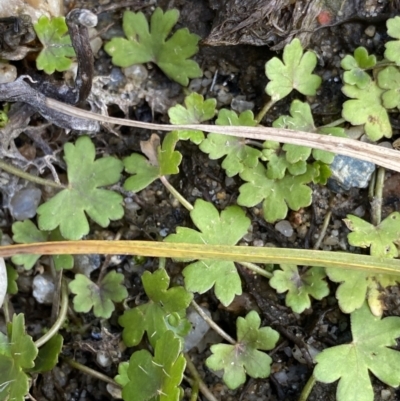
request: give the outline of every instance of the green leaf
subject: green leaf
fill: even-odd
[[[12,225],[13,237],[14,242],[27,244],[30,243],[52,241],[60,241],[64,240],[58,229],[55,230],[51,233],[40,231],[31,220],[26,220],[21,222],[16,222]],[[32,255],[29,254],[25,255],[16,255],[11,258],[12,262],[16,265],[22,265],[26,270],[30,270],[35,265],[37,261],[42,255]],[[67,269],[72,269],[74,262],[72,255],[52,255],[56,270]]]
[[[139,344],[146,331],[150,342],[154,347],[156,342],[166,331],[171,330],[180,336],[185,336],[190,329],[190,325],[186,318],[186,310],[194,296],[180,286],[168,289],[170,281],[168,274],[164,269],[160,269],[152,273],[146,271],[142,277],[142,282],[146,293],[149,299],[147,303],[136,307],[125,312],[119,319],[119,324],[124,328],[123,333],[123,337],[124,343],[128,346],[134,346]],[[168,318],[173,315],[176,318],[174,323]]]
[[[289,208],[296,211],[303,207],[310,206],[312,199],[312,191],[306,184],[312,181],[317,173],[316,169],[312,165],[308,165],[306,173],[301,175],[295,176],[287,175],[283,178],[279,180],[272,180],[267,177],[265,167],[260,163],[253,169],[248,169],[240,174],[241,178],[247,182],[239,188],[240,194],[237,200],[238,204],[247,207],[252,207],[263,201],[263,212],[265,220],[271,223],[286,217]]]
[[[23,401],[29,389],[29,379],[24,370],[34,367],[34,360],[38,354],[38,350],[31,338],[25,331],[25,323],[23,314],[13,315],[13,322],[7,326],[8,337],[0,332],[0,370],[1,374],[0,393],[0,400],[8,400]]]
[[[34,368],[29,372],[34,373],[41,373],[51,371],[55,366],[57,364],[59,355],[61,352],[63,344],[63,338],[60,334],[56,334],[42,347],[40,349],[36,359]]]
[[[358,217],[349,214],[344,221],[349,229],[354,232],[348,234],[348,240],[351,245],[365,248],[370,246],[370,252],[371,256],[393,258],[398,257],[398,250],[395,244],[400,241],[400,226],[399,222],[400,216],[400,212],[395,212],[387,216],[377,227],[365,221]]]
[[[17,278],[18,280],[18,273],[12,266],[8,265],[6,265],[7,275],[7,293],[13,295],[18,293]],[[0,306],[1,304],[3,302],[0,302]]]
[[[374,395],[369,375],[369,371],[381,381],[390,386],[397,387],[400,383],[400,371],[398,367],[400,363],[400,352],[389,348],[397,345],[396,338],[400,337],[400,317],[389,317],[382,319],[373,316],[365,303],[361,308],[351,314],[351,326],[353,339],[351,343],[326,349],[316,356],[317,365],[314,370],[314,375],[317,380],[324,383],[331,383],[339,379],[336,395],[338,401],[351,401],[356,400],[373,401]]]
[[[388,19],[386,25],[387,23],[387,31],[388,35],[392,37],[398,39],[394,41],[390,41],[385,44],[386,50],[384,54],[384,57],[389,60],[395,62],[398,66],[400,63],[400,17],[396,16],[395,18]]]
[[[147,158],[145,156],[135,153],[124,159],[123,161],[125,169],[132,176],[127,179],[124,184],[124,188],[129,191],[138,192],[145,188],[157,179],[165,175],[176,174],[180,171],[178,167],[182,159],[182,154],[174,149],[178,140],[178,131],[172,131],[166,135],[160,147],[160,138],[154,133],[148,141],[141,141],[141,145],[142,151],[146,154]]]
[[[122,205],[122,196],[116,192],[98,188],[102,186],[115,184],[119,179],[123,166],[122,162],[113,157],[104,157],[95,161],[95,147],[88,136],[80,136],[74,145],[70,143],[64,144],[65,160],[67,165],[68,181],[68,187],[40,206],[37,211],[39,218],[38,223],[40,230],[50,231],[59,226],[61,234],[65,239],[76,240],[81,238],[89,233],[89,224],[85,213],[98,224],[102,227],[107,227],[111,220],[116,220],[122,218],[124,211]]]
[[[283,62],[279,59],[275,57],[270,60],[266,63],[265,70],[267,76],[270,80],[266,87],[266,92],[275,102],[285,97],[294,89],[305,95],[315,95],[317,90],[321,83],[321,77],[311,74],[317,63],[317,59],[314,53],[310,51],[303,53],[303,49],[300,41],[296,38],[289,44],[285,46],[283,54]]]
[[[188,29],[184,28],[178,30],[168,39],[172,29],[177,22],[179,17],[179,12],[175,9],[169,10],[164,13],[160,8],[157,8],[151,17],[150,28],[146,19],[142,12],[134,13],[130,11],[125,11],[123,18],[123,29],[127,39],[123,38],[114,38],[105,45],[105,50],[112,58],[113,64],[118,66],[125,67],[135,64],[140,64],[149,62],[153,62],[171,79],[184,86],[188,85],[189,78],[196,78],[202,76],[202,72],[197,62],[188,59],[198,52],[198,42],[200,37],[194,34],[189,33]]]
[[[231,389],[235,389],[245,382],[246,378],[246,374],[254,378],[267,378],[270,374],[270,367],[272,360],[267,354],[258,350],[270,350],[274,348],[279,338],[279,334],[274,330],[269,327],[264,327],[260,328],[261,320],[257,312],[251,311],[245,318],[239,317],[236,322],[237,326],[237,342],[235,345],[219,344],[211,346],[212,355],[206,359],[206,365],[211,369],[215,371],[224,370],[223,379],[227,386]]]
[[[0,258],[0,309],[2,306],[7,293],[8,287],[8,274],[4,258]]]
[[[199,146],[202,151],[208,154],[210,159],[214,160],[226,156],[221,166],[226,170],[227,177],[231,177],[242,172],[247,168],[251,168],[256,166],[261,155],[260,151],[246,144],[248,140],[244,138],[237,137],[213,133],[210,133],[204,141]],[[250,126],[254,127],[257,123],[254,119],[253,113],[249,110],[243,112],[238,116],[234,111],[225,109],[220,109],[216,123],[217,125],[236,126]]]
[[[371,81],[371,77],[363,70],[370,69],[376,65],[376,57],[373,55],[368,55],[368,51],[363,47],[358,47],[354,52],[354,57],[350,55],[345,56],[341,62],[342,68],[346,70],[343,75],[344,82],[350,85],[355,85],[361,89],[365,89],[369,85]]]
[[[304,174],[307,170],[307,164],[305,161],[301,160],[296,163],[291,163],[287,160],[286,156],[286,152],[283,151],[280,144],[274,141],[265,141],[263,145],[264,148],[262,152],[262,160],[267,160],[268,162],[266,174],[266,177],[270,179],[282,179],[287,171],[292,175],[299,175]]]
[[[74,280],[69,283],[69,289],[76,295],[73,300],[74,308],[75,312],[81,312],[85,313],[89,312],[93,307],[94,316],[108,319],[111,315],[115,308],[113,301],[114,302],[121,302],[129,295],[122,283],[124,279],[123,274],[111,271],[103,278],[98,285],[82,274],[76,274]]]
[[[191,219],[199,231],[184,227],[178,227],[176,234],[169,235],[165,240],[166,242],[199,244],[222,245],[235,245],[247,232],[250,225],[250,221],[245,215],[244,211],[239,206],[231,206],[220,212],[210,203],[197,199],[193,209],[190,213]],[[194,292],[204,293],[215,286],[215,294],[222,304],[226,306],[232,302],[235,296],[242,294],[241,281],[238,272],[233,262],[206,259],[208,260],[194,262],[184,268],[183,275],[185,279],[185,286],[187,290]]]
[[[179,386],[183,378],[186,362],[182,352],[181,340],[173,335],[173,331],[165,331],[156,343],[155,348],[154,357],[146,350],[141,350],[136,352],[131,356],[127,373],[129,380],[124,386],[122,392],[122,396],[125,401],[135,400],[136,401],[179,401],[181,396],[182,391]]]
[[[128,371],[129,366],[129,362],[121,362],[118,367],[118,374],[119,375],[115,376],[114,380],[123,387],[129,382]]]
[[[187,96],[184,99],[185,107],[181,105],[175,105],[168,110],[168,116],[169,114],[171,124],[199,124],[214,118],[216,111],[216,99],[213,98],[205,100],[203,96],[194,92]],[[200,144],[204,138],[204,133],[199,130],[178,130],[178,136],[180,140],[185,140],[189,139],[196,144]]]
[[[381,289],[385,289],[386,287],[395,285],[398,278],[397,276],[393,276],[381,274],[369,274],[362,271],[331,268],[326,268],[326,272],[330,280],[340,284],[335,294],[339,304],[340,309],[345,313],[351,313],[362,306],[367,297],[372,313],[376,316],[381,316],[383,311],[384,306],[379,299],[379,297],[383,291],[380,291],[376,294],[377,284]],[[379,302],[377,303],[377,297]]]
[[[269,282],[270,286],[275,289],[278,293],[283,293],[287,291],[286,300],[286,305],[290,307],[295,313],[302,313],[303,311],[311,306],[310,295],[315,299],[320,300],[329,294],[329,289],[325,279],[325,270],[321,267],[311,267],[301,274],[296,265],[280,265],[281,270],[274,270],[273,275]]]
[[[382,101],[384,107],[389,109],[397,107],[398,109],[400,106],[400,73],[397,67],[389,66],[378,73],[378,83],[381,88],[387,90],[382,95]]]
[[[43,48],[36,60],[37,69],[43,70],[48,74],[52,74],[56,71],[64,71],[70,68],[72,62],[70,58],[75,56],[74,50],[71,44],[71,40],[68,34],[68,29],[64,17],[56,17],[49,20],[49,18],[45,16],[41,16],[36,24],[33,25],[37,36],[43,45]]]
[[[313,149],[312,154],[315,160],[320,161],[326,164],[331,164],[335,157],[335,153],[323,150],[317,149]],[[317,133],[324,135],[347,138],[347,136],[344,129],[339,127],[327,127],[323,128],[319,128]],[[330,171],[329,167],[327,172],[330,177]]]
[[[374,81],[372,81],[363,89],[361,89],[356,86],[345,84],[342,88],[342,92],[348,97],[353,99],[343,103],[342,117],[353,125],[364,125],[366,134],[372,141],[376,141],[382,138],[383,136],[389,138],[392,136],[392,129],[386,109],[382,105],[381,97],[384,91],[384,90],[378,87]]]

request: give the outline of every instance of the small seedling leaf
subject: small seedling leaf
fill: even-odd
[[[273,58],[266,63],[265,70],[267,76],[270,80],[266,87],[266,93],[271,97],[273,101],[277,101],[285,97],[294,89],[305,95],[315,95],[317,90],[321,83],[321,78],[312,73],[317,63],[317,57],[313,52],[308,51],[303,54],[303,49],[300,41],[296,38],[289,44],[285,46],[283,54],[283,62],[276,57]]]
[[[226,156],[221,165],[226,171],[227,176],[230,177],[242,172],[247,168],[253,168],[258,164],[258,160],[261,155],[260,151],[246,144],[247,140],[243,138],[213,133],[210,133],[204,141],[199,146],[201,150],[209,155],[210,159],[214,160]],[[257,123],[254,119],[253,113],[249,110],[243,112],[238,116],[233,110],[221,109],[215,124],[226,126],[249,126],[254,127]]]
[[[34,368],[30,370],[30,373],[39,373],[48,372],[52,370],[57,363],[59,355],[61,352],[63,344],[63,338],[60,334],[56,334],[42,347],[40,349],[37,357],[34,362],[35,362]]]
[[[245,215],[244,211],[239,206],[231,206],[227,208],[220,213],[212,204],[199,199],[195,203],[194,208],[190,213],[193,222],[199,231],[183,227],[178,227],[176,234],[170,235],[164,240],[168,242],[219,245],[234,245],[246,234],[250,224],[250,220]],[[183,275],[185,279],[185,286],[187,290],[195,292],[203,293],[215,286],[215,294],[222,304],[226,306],[231,303],[235,295],[239,295],[242,293],[241,282],[238,272],[233,262],[214,260],[203,260],[192,263],[183,269]]]
[[[398,368],[400,364],[400,353],[388,347],[396,347],[396,338],[400,337],[400,317],[389,317],[381,319],[372,315],[365,302],[362,307],[351,314],[351,325],[353,341],[348,344],[336,346],[326,349],[315,357],[317,364],[314,370],[314,375],[317,380],[324,383],[331,383],[339,379],[336,395],[338,401],[351,401],[356,400],[373,401],[374,394],[369,375],[369,371],[388,386],[397,387],[400,383],[400,372]]]
[[[129,382],[128,371],[129,366],[129,362],[121,362],[118,367],[118,374],[119,375],[115,376],[114,380],[123,387]]]
[[[105,45],[105,50],[112,58],[113,64],[122,67],[127,67],[134,64],[140,64],[149,62],[153,62],[171,79],[184,86],[188,85],[189,79],[199,77],[203,74],[197,62],[188,59],[198,52],[198,42],[200,37],[191,33],[185,28],[179,29],[168,39],[167,39],[178,20],[179,16],[179,12],[175,9],[164,12],[158,7],[151,17],[150,27],[143,13],[141,12],[136,13],[129,11],[125,12],[123,18],[123,29],[127,39],[123,38],[114,38]]]
[[[385,44],[386,50],[384,54],[385,58],[396,63],[398,66],[400,63],[400,55],[399,57],[400,51],[400,17],[396,16],[395,18],[388,19],[386,25],[387,23],[387,31],[388,35],[398,40],[390,41]]]
[[[346,70],[343,75],[344,82],[350,85],[355,85],[361,89],[365,89],[369,85],[371,81],[371,77],[365,71],[365,69],[370,69],[375,66],[376,62],[376,57],[373,55],[368,55],[368,51],[363,47],[358,47],[354,52],[354,57],[350,55],[345,56],[341,62],[342,68]]]
[[[178,131],[172,131],[166,135],[160,147],[160,138],[154,133],[148,141],[141,141],[141,147],[143,152],[147,157],[135,153],[124,159],[123,161],[125,169],[132,176],[127,179],[124,184],[124,188],[129,191],[138,192],[145,188],[157,179],[164,175],[176,174],[180,171],[178,167],[182,159],[182,154],[174,149],[178,140]]]
[[[75,56],[74,50],[71,44],[71,40],[68,34],[68,29],[64,17],[57,17],[50,19],[43,15],[34,26],[37,36],[43,45],[43,48],[36,60],[36,65],[39,70],[43,70],[48,74],[52,74],[56,71],[64,71],[71,67],[72,62],[70,58]]]
[[[178,336],[185,336],[190,329],[190,325],[186,318],[186,309],[193,298],[192,294],[188,292],[181,286],[169,288],[170,279],[167,273],[164,269],[160,269],[153,273],[146,271],[142,277],[142,282],[146,293],[149,299],[147,303],[136,307],[125,312],[119,319],[119,324],[124,328],[123,333],[123,337],[124,343],[128,346],[134,346],[139,344],[146,331],[150,342],[154,346],[159,338],[168,330],[173,330]],[[173,323],[169,317],[174,316],[175,320]]]
[[[216,100],[215,98],[204,100],[204,96],[193,92],[184,99],[185,107],[179,104],[174,106],[167,111],[170,118],[170,122],[173,124],[199,124],[214,118],[216,111]],[[198,145],[204,140],[204,133],[199,130],[179,130],[178,135],[180,140],[185,140],[189,139],[194,143]]]
[[[76,312],[88,313],[93,307],[94,316],[108,319],[111,315],[115,308],[113,301],[114,302],[122,302],[128,295],[126,288],[122,284],[124,277],[121,273],[111,271],[103,278],[99,284],[96,284],[87,277],[82,274],[76,274],[74,280],[68,284],[72,293],[76,294],[73,300],[74,308]]]
[[[371,308],[372,313],[376,316],[381,316],[383,311],[383,306],[382,302],[377,303],[377,298],[381,295],[381,291],[376,292],[375,290],[378,286],[383,289],[389,286],[395,285],[399,277],[382,274],[373,275],[362,271],[331,268],[326,268],[326,273],[330,280],[340,284],[335,294],[339,304],[340,309],[345,313],[351,313],[360,308],[366,299]]]
[[[356,216],[350,215],[344,220],[348,228],[353,232],[348,235],[348,240],[351,245],[365,248],[370,246],[370,256],[394,258],[398,257],[398,250],[395,244],[400,240],[400,226],[399,222],[400,216],[400,212],[395,212],[386,217],[377,227]]]
[[[315,299],[320,300],[329,294],[329,290],[327,282],[324,280],[325,276],[325,270],[321,267],[311,267],[305,272],[301,274],[296,265],[280,265],[281,270],[278,269],[273,272],[273,276],[269,282],[272,288],[274,288],[279,293],[283,293],[287,291],[286,300],[286,305],[290,307],[295,313],[302,313],[303,311],[311,306],[310,295]]]
[[[155,345],[154,357],[146,350],[137,351],[131,356],[127,373],[129,380],[124,386],[122,392],[122,396],[124,400],[146,401],[150,400],[159,401],[180,401],[181,391],[179,386],[182,380],[186,362],[184,357],[181,351],[182,347],[181,340],[173,335],[173,331],[165,331]]]
[[[40,231],[31,220],[26,220],[21,222],[16,222],[12,225],[13,237],[14,242],[27,244],[28,243],[34,243],[50,241],[60,241],[64,240],[58,229],[55,230],[51,233]],[[41,256],[41,255],[29,255],[16,255],[11,258],[12,262],[16,265],[22,265],[26,270],[30,270]],[[72,269],[74,261],[72,255],[56,255],[52,257],[55,265],[56,270],[67,269]]]
[[[387,90],[382,95],[383,106],[388,109],[395,108],[395,107],[400,108],[400,73],[397,67],[390,66],[379,72],[378,77],[378,83],[381,88]]]
[[[318,172],[312,165],[308,165],[306,173],[298,176],[287,175],[283,178],[279,180],[275,180],[269,179],[266,175],[266,168],[260,163],[253,169],[248,169],[240,174],[241,178],[248,182],[239,187],[240,194],[237,201],[240,206],[252,207],[263,201],[263,212],[265,220],[271,223],[286,217],[289,208],[296,211],[303,207],[310,206],[312,199],[312,191],[306,184],[311,182],[316,176]]]
[[[245,318],[239,317],[236,322],[237,326],[237,342],[235,345],[219,344],[211,346],[212,355],[206,359],[206,366],[215,371],[224,370],[223,380],[230,389],[235,389],[245,382],[246,378],[246,374],[254,378],[267,378],[270,374],[270,366],[273,360],[265,353],[260,351],[270,350],[274,348],[279,338],[279,334],[270,327],[260,327],[261,320],[257,312],[251,311]]]
[[[13,315],[13,321],[7,325],[7,336],[0,332],[0,370],[1,374],[0,391],[0,400],[8,400],[23,401],[29,389],[29,379],[24,370],[31,369],[34,365],[34,361],[38,353],[38,350],[30,336],[26,334],[24,316],[23,314]]]
[[[372,141],[376,141],[384,137],[390,138],[392,135],[392,130],[387,111],[382,105],[382,101],[381,98],[384,90],[378,87],[374,81],[372,81],[363,89],[361,89],[356,86],[345,84],[342,88],[343,93],[353,100],[348,100],[343,104],[342,117],[353,125],[364,125],[366,134]]]
[[[61,191],[48,201],[40,206],[37,211],[39,218],[38,223],[40,230],[51,231],[59,227],[61,234],[65,239],[76,240],[81,238],[89,233],[89,224],[85,213],[98,224],[102,227],[107,227],[111,220],[116,220],[122,218],[124,211],[122,205],[122,196],[116,192],[99,188],[103,186],[115,184],[119,179],[123,166],[122,162],[113,157],[104,157],[95,161],[95,147],[89,137],[80,136],[75,144],[67,143],[64,148],[69,184],[67,188]]]

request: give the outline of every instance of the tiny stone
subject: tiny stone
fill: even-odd
[[[387,389],[383,389],[382,391],[381,389],[381,400],[383,401],[390,400],[391,398],[391,391]]]
[[[15,220],[22,220],[29,219],[35,216],[41,197],[41,191],[37,188],[24,188],[16,193],[12,198],[10,204],[10,211]]]
[[[17,78],[17,70],[15,66],[10,64],[1,62],[0,65],[0,84],[12,82]]]
[[[53,295],[55,287],[51,276],[46,274],[41,275],[34,276],[33,283],[33,296],[39,304],[51,304],[53,301]]]
[[[238,96],[233,99],[232,100],[231,104],[231,108],[239,113],[241,113],[247,110],[251,110],[255,107],[254,102],[246,101],[246,100],[245,96]]]
[[[98,351],[96,355],[96,362],[102,367],[106,368],[112,365],[112,361],[107,351]]]
[[[279,221],[275,226],[275,229],[283,235],[288,238],[292,236],[294,231],[293,228],[290,223],[286,220],[281,220],[283,221]]]
[[[146,68],[142,65],[138,64],[134,64],[134,65],[127,67],[122,70],[125,77],[131,80],[136,84],[139,85],[146,80],[148,76],[148,72]]]
[[[372,25],[371,25],[367,27],[364,32],[367,36],[372,37],[374,36],[376,31],[376,27]]]

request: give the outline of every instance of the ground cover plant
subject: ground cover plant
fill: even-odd
[[[244,246],[244,239],[251,230],[253,208],[258,207],[260,217],[267,223],[274,223],[312,204],[312,185],[326,185],[335,155],[328,149],[234,135],[235,128],[258,129],[267,113],[286,96],[293,96],[288,114],[279,116],[271,125],[276,128],[307,132],[340,139],[347,138],[350,126],[362,126],[369,141],[392,137],[389,113],[398,110],[400,17],[387,20],[388,35],[395,39],[386,44],[385,60],[379,61],[362,47],[342,59],[344,101],[341,119],[326,126],[317,126],[307,96],[315,96],[323,80],[314,72],[318,59],[312,51],[304,50],[298,38],[285,46],[281,57],[274,57],[265,64],[265,73],[269,80],[265,90],[270,99],[258,114],[217,107],[217,100],[188,91],[182,103],[168,109],[170,124],[167,135],[153,133],[147,141],[140,141],[140,150],[121,158],[104,151],[100,156],[91,137],[84,135],[63,145],[63,158],[66,175],[65,183],[51,181],[57,192],[38,207],[35,219],[13,222],[11,233],[14,245],[0,247],[0,255],[12,256],[10,264],[0,258],[0,301],[7,324],[7,332],[0,335],[0,400],[23,400],[37,375],[52,370],[61,360],[108,383],[123,400],[181,400],[186,388],[190,388],[190,399],[217,400],[185,350],[186,335],[192,330],[187,311],[193,307],[220,336],[220,341],[209,348],[203,367],[220,374],[221,379],[231,391],[252,379],[266,379],[271,376],[272,353],[285,341],[277,328],[267,324],[261,311],[252,310],[237,317],[232,336],[202,311],[196,301],[200,295],[211,292],[221,307],[228,308],[243,292],[243,268],[268,283],[279,294],[285,294],[285,303],[296,314],[303,314],[314,302],[334,297],[342,312],[350,315],[351,335],[345,342],[321,349],[309,358],[314,370],[298,396],[305,401],[316,382],[327,383],[338,382],[336,396],[337,401],[374,400],[372,375],[388,386],[398,387],[400,383],[399,355],[396,339],[400,337],[400,317],[384,315],[383,291],[400,280],[399,244],[400,240],[400,213],[394,212],[381,219],[379,201],[371,222],[350,214],[344,221],[350,231],[347,238],[355,253],[317,251]],[[169,78],[184,86],[203,73],[192,57],[197,51],[199,38],[183,27],[170,34],[179,17],[177,10],[163,11],[157,7],[148,23],[144,13],[125,12],[123,23],[125,38],[112,38],[104,48],[118,66],[152,62]],[[179,225],[161,241],[86,241],[96,227],[106,228],[124,217],[124,194],[142,192],[157,182],[161,182],[175,200],[187,210],[191,221],[190,227]],[[12,314],[13,295],[17,294],[18,270],[31,271],[42,255],[53,255],[50,263],[58,281],[56,315],[52,325],[34,341],[28,333],[24,313]],[[173,176],[181,172],[184,159],[181,146],[187,140],[211,160],[220,164],[227,177],[239,181],[236,201],[220,209],[208,199],[197,198],[192,205],[171,183]],[[68,358],[62,351],[67,334],[84,330],[82,321],[112,321],[122,335],[123,346],[130,350],[118,364],[118,375],[110,377]],[[135,299],[123,271],[104,263],[98,275],[71,272],[74,262],[71,255],[79,253],[130,254],[145,258],[158,257],[158,269],[141,273],[142,299]],[[37,68],[48,73],[65,70],[73,51],[57,52],[69,41],[62,20],[39,20],[35,31],[45,47],[37,59]],[[382,169],[373,196],[382,199]],[[37,178],[13,169],[13,173],[33,180]],[[170,273],[174,266],[181,268],[177,278]],[[369,249],[369,255],[361,255],[360,248]]]

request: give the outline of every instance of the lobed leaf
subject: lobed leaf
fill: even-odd
[[[141,12],[135,13],[130,11],[126,11],[123,16],[123,29],[127,39],[123,38],[114,38],[105,45],[105,50],[112,58],[113,64],[123,67],[127,67],[134,64],[140,64],[149,62],[153,62],[171,79],[184,86],[188,85],[189,79],[199,77],[203,74],[197,62],[188,59],[198,52],[198,42],[200,38],[196,35],[191,33],[185,28],[179,29],[168,39],[172,29],[178,21],[179,13],[176,9],[169,10],[164,13],[161,8],[156,8],[151,17],[150,27],[143,13]]]
[[[72,46],[70,37],[68,34],[68,29],[64,17],[55,17],[50,20],[47,16],[41,16],[36,24],[33,25],[37,36],[43,45],[43,48],[38,56],[36,60],[36,65],[39,70],[43,70],[48,74],[52,74],[56,71],[65,71],[70,68],[72,62],[71,57],[76,56]]]
[[[369,375],[369,371],[381,381],[390,386],[397,387],[400,383],[400,372],[398,368],[400,361],[400,353],[396,350],[388,348],[396,346],[396,338],[400,337],[400,317],[388,317],[383,319],[373,316],[365,303],[362,307],[351,314],[351,327],[353,339],[351,343],[332,347],[324,350],[315,357],[317,363],[313,374],[318,381],[325,383],[331,383],[339,379],[336,395],[338,401],[351,401],[356,400],[373,401],[374,394]]]
[[[170,279],[167,273],[164,269],[160,269],[152,273],[146,271],[142,277],[142,282],[146,293],[149,299],[147,303],[136,307],[125,312],[119,319],[119,324],[124,328],[123,333],[123,337],[124,343],[128,346],[134,346],[140,343],[145,332],[146,332],[150,343],[154,346],[164,333],[169,330],[173,330],[177,335],[182,336],[186,335],[190,329],[190,325],[186,318],[186,309],[189,305],[193,297],[193,295],[180,286],[169,288]]]
[[[66,239],[76,240],[81,238],[89,233],[89,225],[86,214],[102,227],[107,227],[111,220],[116,220],[122,218],[124,211],[122,205],[122,196],[116,192],[99,188],[103,186],[115,184],[119,179],[123,166],[122,162],[113,157],[105,157],[95,160],[95,147],[89,137],[80,136],[74,145],[70,143],[64,144],[65,160],[67,165],[68,181],[68,187],[40,206],[37,211],[39,216],[38,221],[40,230],[51,231],[58,227],[62,236]]]
[[[273,360],[265,353],[260,351],[270,350],[274,348],[279,338],[279,333],[269,327],[260,327],[261,320],[257,312],[251,311],[244,318],[240,317],[236,320],[237,328],[237,342],[235,345],[219,344],[211,346],[212,355],[206,359],[206,365],[211,369],[216,371],[220,370],[224,370],[223,379],[229,389],[235,389],[244,383],[246,379],[246,374],[254,378],[267,378],[270,374],[270,366]]]
[[[242,209],[236,206],[231,206],[219,213],[217,209],[210,203],[198,199],[195,203],[194,207],[190,214],[193,222],[199,231],[183,227],[177,227],[177,233],[168,236],[164,241],[171,242],[182,242],[196,244],[229,245],[234,245],[246,234],[250,224],[250,220],[245,215]],[[203,293],[215,286],[215,294],[222,304],[226,306],[231,303],[235,295],[239,295],[242,293],[241,282],[238,272],[233,262],[214,260],[203,260],[189,264],[183,271],[183,275],[185,279],[185,286],[187,290],[195,292]]]
[[[75,312],[82,312],[87,313],[93,308],[94,316],[109,319],[115,307],[113,302],[121,302],[129,295],[122,283],[124,279],[123,274],[111,271],[103,278],[99,284],[96,284],[83,274],[76,274],[74,280],[69,283],[69,288],[72,293],[76,294],[73,300],[74,308]]]
[[[321,78],[312,73],[317,63],[317,57],[313,52],[308,51],[303,54],[303,49],[300,40],[296,38],[289,44],[285,46],[283,53],[283,62],[279,59],[275,57],[268,61],[265,66],[265,71],[267,76],[270,80],[266,87],[266,92],[275,102],[285,97],[294,89],[305,95],[315,95],[317,90],[321,83]]]
[[[274,270],[273,275],[269,282],[270,286],[275,289],[278,293],[282,293],[287,292],[286,299],[286,305],[290,307],[295,313],[301,313],[306,309],[310,308],[311,304],[310,295],[315,299],[320,300],[329,294],[329,288],[327,282],[324,280],[325,276],[325,270],[321,267],[312,267],[302,274],[301,275],[296,265],[280,265],[281,270]]]

